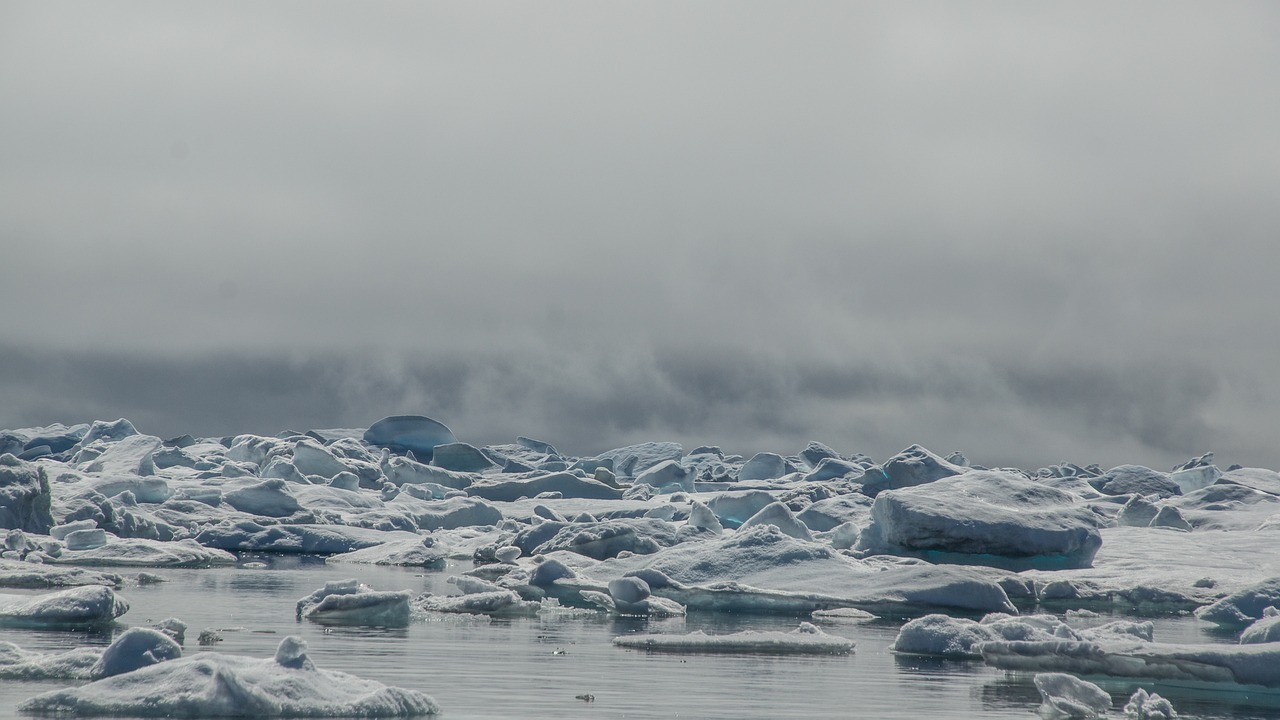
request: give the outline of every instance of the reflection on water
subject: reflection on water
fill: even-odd
[[[888,652],[899,623],[820,622],[826,632],[855,640],[856,653],[845,656],[790,656],[650,653],[613,647],[612,637],[637,633],[727,633],[745,630],[794,630],[800,618],[698,613],[670,619],[613,618],[599,614],[490,619],[482,616],[436,616],[401,629],[328,626],[295,619],[295,601],[328,581],[354,577],[378,590],[457,592],[444,578],[465,568],[455,566],[443,572],[351,565],[326,566],[315,557],[246,556],[238,567],[203,570],[160,570],[170,582],[144,586],[131,584],[122,591],[133,607],[123,619],[127,625],[148,625],[175,616],[188,623],[187,654],[211,651],[268,658],[284,635],[297,633],[309,642],[311,656],[319,667],[344,671],[433,694],[443,707],[445,720],[500,718],[924,718],[1032,718],[1040,700],[1028,674],[1006,674],[977,662],[901,656]],[[1280,718],[1280,705],[1272,697],[1216,696],[1197,690],[1156,685],[1154,689],[1172,700],[1184,718]],[[114,632],[3,630],[0,637],[31,650],[49,651],[109,643]],[[62,681],[34,682],[0,681],[0,718],[16,718],[16,704],[27,697],[66,684]],[[1192,617],[1157,619],[1156,639],[1173,642],[1213,641]],[[202,628],[219,628],[223,641],[204,649],[194,642]],[[1131,686],[1103,684],[1121,702]]]

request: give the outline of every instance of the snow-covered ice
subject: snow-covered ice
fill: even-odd
[[[0,627],[74,627],[100,625],[111,622],[128,611],[129,604],[110,588],[102,585],[87,585],[38,595],[20,595],[0,594]]]
[[[121,715],[139,717],[411,717],[438,713],[440,709],[431,697],[416,691],[392,687],[344,673],[316,668],[306,653],[306,643],[292,635],[281,642],[275,658],[261,659],[205,652],[162,662],[73,688],[51,691],[25,701],[19,709],[24,712],[74,717]]]
[[[375,591],[353,578],[339,581],[331,581],[296,602],[296,617],[327,624],[384,626],[391,627],[408,625],[412,591]]]
[[[839,655],[853,652],[855,644],[852,640],[826,633],[816,626],[805,622],[792,632],[770,631],[759,632],[750,630],[724,635],[709,635],[699,631],[681,635],[655,634],[642,634],[614,637],[613,644],[619,647],[669,652],[789,654],[822,654]]]

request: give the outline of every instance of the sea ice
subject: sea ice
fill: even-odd
[[[1002,471],[969,471],[962,475],[940,479],[923,486],[883,492],[877,496],[871,511],[871,522],[859,538],[858,549],[866,552],[919,556],[936,561],[980,564],[1013,569],[1087,567],[1102,544],[1097,515],[1076,504],[1070,494]]]
[[[2,454],[0,458],[0,528],[13,528],[35,533],[47,533],[54,523],[51,511],[52,496],[49,480],[43,467],[20,460],[12,454]]]
[[[1105,715],[1112,705],[1111,696],[1097,685],[1063,673],[1041,673],[1034,676],[1034,683],[1042,698],[1042,704],[1039,710],[1040,715],[1047,720],[1088,719]]]
[[[1280,688],[1280,643],[1237,645],[1207,644],[1169,644],[1138,641],[1101,641],[1055,640],[1051,641],[992,641],[979,645],[984,662],[1004,670],[1054,672],[1139,679],[1196,681],[1229,685],[1247,685]]]
[[[1125,717],[1131,720],[1171,720],[1177,717],[1176,712],[1169,701],[1157,694],[1149,694],[1145,689],[1139,688],[1130,698],[1124,707]]]
[[[622,491],[591,479],[583,478],[568,472],[556,472],[525,479],[503,480],[487,480],[474,483],[465,489],[469,495],[491,501],[514,501],[524,497],[533,498],[543,493],[557,492],[568,498],[622,499]]]
[[[828,634],[811,623],[803,622],[792,632],[770,631],[759,632],[750,630],[724,635],[708,635],[700,631],[682,635],[646,634],[615,637],[613,641],[614,646],[655,651],[697,653],[821,654],[841,655],[853,652],[855,644],[852,640]]]
[[[40,589],[92,585],[102,585],[114,588],[122,587],[124,578],[114,573],[100,572],[71,567],[63,567],[4,559],[0,559],[0,588]]]
[[[127,611],[129,607],[128,603],[106,586],[87,585],[39,595],[18,595],[0,594],[0,627],[71,627],[101,625],[109,623]]]
[[[444,445],[458,441],[456,437],[447,426],[430,418],[422,416],[405,415],[387,417],[371,425],[364,433],[363,439],[372,445],[389,448],[398,452],[411,452],[421,460],[431,460],[434,448],[438,445]]]
[[[354,579],[326,582],[325,586],[298,600],[296,606],[297,617],[309,619],[326,624],[365,625],[395,627],[407,625],[410,611],[409,602],[413,594],[411,591],[376,591]]]
[[[161,662],[171,660],[182,656],[182,649],[175,640],[165,633],[149,628],[134,627],[128,629],[118,636],[106,649],[90,670],[90,677],[97,679],[119,675]]]
[[[340,672],[317,669],[305,653],[306,643],[293,636],[283,639],[275,658],[260,659],[206,652],[178,658],[76,687],[44,693],[24,702],[19,709],[24,712],[76,717],[118,715],[141,717],[410,717],[438,713],[436,701],[421,692],[392,687]]]

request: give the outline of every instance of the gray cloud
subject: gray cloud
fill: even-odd
[[[392,412],[427,412],[477,440],[536,434],[584,452],[657,436],[783,451],[811,438],[882,456],[916,440],[939,449],[964,448],[978,463],[1137,460],[1166,465],[1211,447],[1242,462],[1280,465],[1268,435],[1280,386],[1267,370],[1280,351],[1271,305],[1278,249],[1280,14],[1271,3],[1037,6],[1002,3],[715,3],[427,5],[84,3],[13,3],[0,7],[0,187],[1,426],[128,416],[154,433],[272,431],[286,427],[365,424]]]

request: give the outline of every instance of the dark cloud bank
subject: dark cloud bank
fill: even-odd
[[[811,439],[882,458],[914,441],[985,464],[1041,465],[1063,460],[1168,466],[1212,448],[1223,462],[1280,467],[1274,436],[1280,390],[1274,268],[1280,267],[1280,12],[1273,3],[964,3],[589,3],[457,5],[10,3],[0,7],[0,428],[128,416],[146,433],[216,435],[366,424],[400,411],[433,415],[474,443],[536,435],[580,455],[651,438],[722,444],[728,451],[796,451]]]

